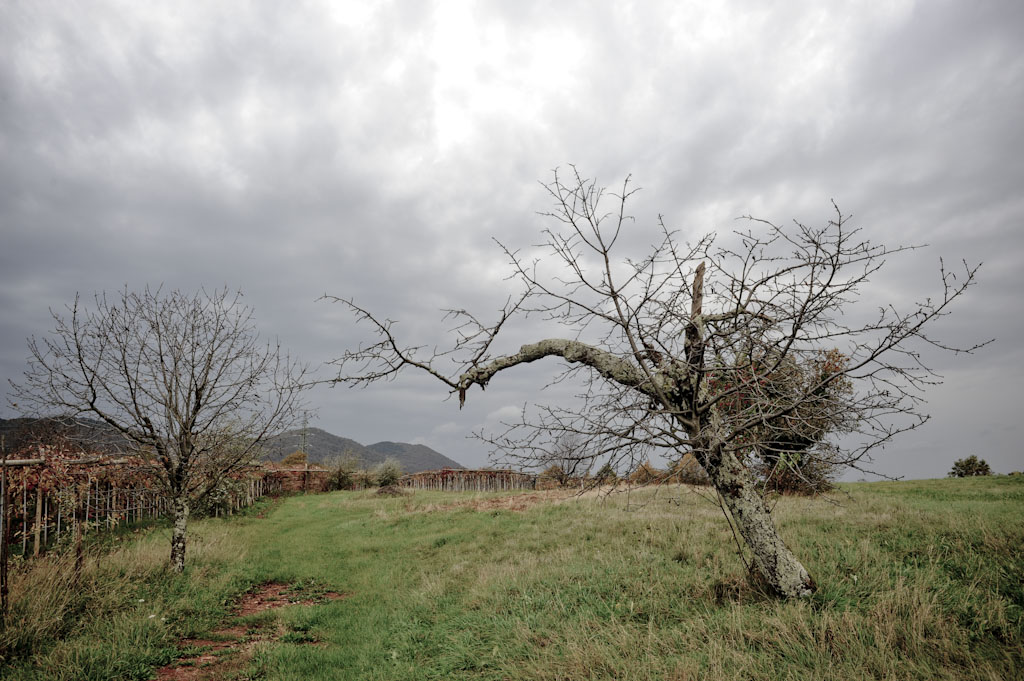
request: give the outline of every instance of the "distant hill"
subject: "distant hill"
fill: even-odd
[[[307,428],[306,450],[310,462],[322,463],[333,458],[340,458],[351,453],[365,461],[368,453],[365,446],[351,439],[338,436],[318,428]],[[264,454],[263,458],[270,461],[277,461],[294,452],[302,449],[302,429],[296,429],[283,433],[268,440],[263,444]]]
[[[311,463],[328,464],[349,455],[359,458],[365,466],[371,467],[390,457],[399,461],[404,471],[409,473],[444,468],[464,468],[460,464],[426,446],[384,441],[365,446],[351,439],[338,436],[318,428],[307,428],[306,433],[306,452]],[[302,448],[302,429],[295,429],[272,438],[264,444],[265,460],[279,461],[286,456]]]
[[[99,452],[109,454],[121,454],[131,450],[131,445],[121,434],[109,425],[99,421],[85,418],[71,419],[43,418],[24,418],[0,419],[0,438],[3,452],[11,453],[39,442],[52,442],[57,439],[64,439],[70,444],[87,452]]]
[[[307,428],[306,449],[310,463],[329,464],[348,455],[356,456],[366,467],[371,467],[391,457],[399,461],[406,473],[445,468],[464,468],[460,464],[426,446],[385,441],[365,446],[354,440],[338,436],[318,428]],[[120,434],[107,424],[89,419],[78,419],[71,425],[55,419],[16,418],[12,419],[0,419],[0,438],[5,452],[12,453],[39,440],[46,441],[62,435],[85,451],[113,454],[122,453],[130,449],[129,445]],[[278,461],[301,448],[303,432],[298,429],[283,433],[264,443],[264,460]]]
[[[453,468],[460,469],[464,467],[449,458],[424,445],[384,441],[369,445],[367,449],[380,454],[381,459],[391,457],[401,462],[405,472],[409,473],[446,468]]]

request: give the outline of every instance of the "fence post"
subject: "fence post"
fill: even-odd
[[[0,527],[0,617],[6,617],[8,606],[8,561],[10,537],[10,506],[8,502],[9,492],[7,481],[7,456],[6,451],[3,456],[2,471],[2,478],[0,478],[0,511],[2,515],[2,527]]]
[[[83,525],[81,517],[82,512],[81,505],[81,492],[76,484],[75,491],[74,515],[75,537],[75,562],[74,579],[76,584],[79,581],[82,571],[84,559],[82,542],[83,536]],[[88,518],[88,492],[86,498],[85,518]]]
[[[23,470],[21,477],[22,487],[22,557],[26,556],[27,546],[27,532],[28,528],[27,503],[27,484],[25,480],[25,475]]]
[[[43,492],[41,487],[37,482],[36,491],[36,497],[35,520],[33,528],[34,539],[33,546],[33,556],[36,557],[40,554],[41,529],[42,519],[42,496]]]
[[[91,478],[87,480],[87,485],[84,512],[84,521],[87,525],[89,521],[91,486]],[[80,494],[76,494],[76,508],[80,501]]]
[[[42,543],[43,551],[45,552],[49,542],[49,523],[51,511],[51,504],[49,492],[44,492],[43,497],[43,514],[42,537]]]

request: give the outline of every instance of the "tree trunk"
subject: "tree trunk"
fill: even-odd
[[[173,499],[173,528],[171,544],[170,562],[173,570],[180,573],[184,570],[186,547],[186,534],[189,512],[188,500],[182,497]]]
[[[739,531],[753,555],[754,566],[772,590],[782,598],[807,597],[815,592],[816,584],[807,571],[788,548],[780,536],[748,470],[740,463],[732,453],[724,451],[721,445],[711,447],[707,470],[712,482],[721,496]]]

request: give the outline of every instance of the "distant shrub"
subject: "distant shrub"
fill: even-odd
[[[688,452],[670,469],[669,476],[670,482],[675,482],[692,485],[708,485],[710,482],[709,477],[701,466],[692,452]]]
[[[376,484],[381,487],[391,486],[395,485],[404,472],[400,463],[396,460],[390,457],[373,468],[373,478]]]
[[[366,489],[377,485],[373,472],[365,469],[360,469],[352,472],[351,485],[348,489],[357,490]]]
[[[618,481],[618,476],[610,462],[606,462],[599,470],[595,476],[595,480],[600,484],[613,484]]]
[[[306,453],[301,451],[296,451],[282,458],[280,463],[287,466],[300,465],[308,463],[308,457]]]
[[[230,514],[233,509],[233,499],[244,497],[248,481],[232,479],[228,477],[222,477],[212,490],[191,506],[190,512],[193,517],[198,518]]]
[[[559,464],[551,464],[538,475],[537,480],[537,489],[552,489],[566,486],[570,479],[569,475]]]
[[[992,475],[988,463],[974,455],[971,456],[955,461],[952,470],[949,472],[948,477],[962,477],[983,476]]]
[[[666,473],[656,468],[647,460],[640,464],[628,477],[629,482],[635,485],[647,485],[663,481],[666,477]]]
[[[354,481],[353,476],[354,471],[339,467],[331,469],[326,488],[330,491],[339,490],[352,490]]]
[[[368,485],[357,485],[358,473],[363,466],[359,457],[350,452],[346,452],[340,459],[336,458],[332,460],[328,466],[330,473],[327,484],[327,490],[347,490],[360,489]]]

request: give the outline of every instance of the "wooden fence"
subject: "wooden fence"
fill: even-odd
[[[110,529],[162,516],[170,511],[170,501],[155,485],[145,463],[135,459],[115,459],[99,457],[60,460],[60,475],[53,475],[48,460],[41,458],[0,461],[0,530],[9,550],[20,548],[22,555],[36,555],[71,532],[76,521],[81,523],[83,533],[99,529]],[[264,495],[281,491],[279,481],[265,479],[263,468],[255,467],[240,476],[230,493],[211,508],[212,515],[225,515],[251,504]]]
[[[80,573],[83,557],[83,535],[92,530],[109,529],[162,516],[170,510],[170,501],[155,484],[153,464],[137,457],[68,456],[64,451],[41,449],[42,458],[0,459],[0,617],[7,615],[9,590],[8,568],[11,551],[20,548],[22,557],[37,556],[66,537],[69,545],[74,546],[76,575]],[[209,509],[217,516],[250,504],[265,494],[280,488],[280,482],[266,479],[262,467],[254,466],[232,478],[233,484],[227,485]]]
[[[401,477],[398,482],[399,486],[412,489],[450,491],[506,491],[526,489],[535,489],[537,477],[531,474],[508,470],[484,470],[442,469],[409,474]]]
[[[301,492],[324,492],[328,490],[331,472],[317,466],[312,467],[308,464],[294,467],[285,467],[277,463],[269,463],[264,465],[265,476],[263,479],[269,484],[274,485],[274,493]]]
[[[32,555],[37,555],[48,545],[59,542],[62,536],[71,531],[76,520],[82,521],[84,533],[97,529],[112,529],[120,525],[136,523],[142,520],[158,517],[169,509],[164,496],[155,490],[144,488],[120,489],[100,480],[86,480],[83,491],[79,489],[48,489],[37,487],[30,491],[26,485],[21,485],[5,504],[0,504],[0,526],[6,527],[10,545],[20,546],[22,555],[28,555],[30,543]]]

